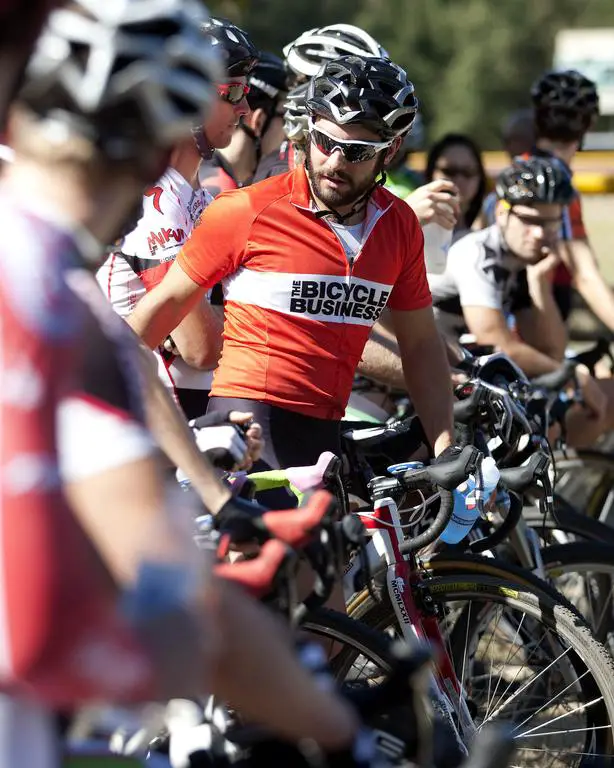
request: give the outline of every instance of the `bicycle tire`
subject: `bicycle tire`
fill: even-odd
[[[450,553],[443,551],[422,562],[422,566],[433,575],[444,575],[448,573],[476,573],[521,583],[529,589],[548,591],[553,599],[558,599],[566,608],[578,614],[594,630],[589,618],[584,616],[575,603],[570,600],[554,585],[544,580],[525,568],[505,560],[466,553]],[[574,565],[593,564],[595,573],[601,564],[607,565],[602,570],[607,572],[611,563],[614,563],[614,549],[608,544],[599,544],[592,542],[571,542],[541,549],[545,570],[552,578],[556,578],[556,570],[562,568],[570,570]],[[361,617],[360,601],[370,595],[365,589],[348,604],[348,613],[357,618]],[[598,638],[603,644],[608,640],[614,642],[614,627],[607,625]]]
[[[593,519],[599,520],[602,509],[614,489],[614,456],[601,450],[588,448],[574,450],[574,456],[557,460],[557,487],[565,499],[572,503],[580,501],[587,515]]]
[[[319,637],[325,637],[345,646],[328,665],[337,682],[359,683],[356,678],[348,675],[354,664],[354,656],[358,655],[377,663],[380,675],[371,678],[371,683],[380,681],[392,670],[391,637],[339,612],[325,608],[319,608],[309,613],[305,620],[301,622],[301,629]],[[390,745],[391,739],[397,743],[394,747],[400,757],[414,761],[425,755],[436,756],[435,765],[443,767],[457,764],[449,750],[454,749],[457,740],[445,731],[445,724],[439,723],[437,727],[437,742],[430,744],[433,739],[433,726],[427,713],[428,708],[418,692],[408,692],[407,700],[402,707],[394,707],[392,711],[366,716],[365,722]]]
[[[527,569],[503,559],[487,557],[483,555],[450,551],[442,551],[420,561],[421,567],[431,575],[439,575],[447,573],[476,573],[519,583],[529,589],[548,591],[553,599],[559,599],[570,611],[578,613],[574,606],[552,586]],[[362,605],[366,599],[373,602],[367,589],[363,590],[352,597],[347,606],[348,615],[354,618],[362,619],[364,611]]]
[[[389,673],[392,667],[391,639],[386,635],[340,612],[322,607],[309,612],[305,620],[301,622],[301,629],[319,637],[324,637],[346,647],[337,653],[331,666],[331,670],[337,680],[345,679],[352,653],[356,652],[381,666],[382,672]]]
[[[608,544],[581,541],[548,547],[542,550],[542,555],[545,571],[557,589],[568,598],[581,613],[593,630],[598,640],[606,645],[610,652],[614,652],[614,596],[612,586],[614,582],[614,549]],[[554,580],[574,572],[581,574],[592,574],[595,587],[598,591],[598,596],[593,595],[593,604],[591,605],[591,595],[575,595],[571,598],[563,591],[561,583]]]
[[[590,681],[584,676],[582,688],[584,692],[598,691],[602,700],[597,702],[595,709],[591,714],[591,737],[595,743],[594,751],[601,755],[611,756],[614,752],[614,745],[612,725],[614,721],[614,687],[611,682],[614,675],[614,661],[601,644],[593,637],[590,629],[574,610],[553,590],[532,584],[530,589],[516,582],[485,575],[476,571],[472,574],[460,571],[446,576],[429,576],[426,583],[438,603],[472,599],[478,601],[491,600],[494,604],[507,605],[528,615],[561,638],[570,649],[566,652],[575,669],[585,667],[590,674]],[[356,612],[366,624],[380,630],[397,625],[396,615],[390,601],[376,602],[367,596]]]
[[[555,514],[544,516],[536,506],[525,506],[523,510],[523,518],[529,527],[535,530],[542,539],[544,532],[548,532],[551,541],[553,531],[561,531],[575,540],[584,540],[598,542],[608,542],[614,546],[614,529],[597,519],[584,515],[569,502],[555,494]]]

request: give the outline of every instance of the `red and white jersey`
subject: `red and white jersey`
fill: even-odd
[[[84,364],[93,314],[67,284],[65,274],[82,262],[74,238],[66,228],[14,205],[5,192],[0,190],[0,226],[12,236],[0,249],[4,273],[0,290],[0,689],[15,695],[22,693],[54,706],[72,706],[85,700],[146,700],[150,699],[153,669],[126,620],[119,614],[117,589],[65,501],[61,488],[59,428],[79,431],[83,423],[73,418],[61,425],[58,416],[62,403],[83,394]],[[81,449],[97,454],[96,434]],[[67,474],[77,476],[83,472],[81,465],[74,470],[68,463]],[[89,359],[96,361],[99,350],[97,346]],[[142,441],[139,450],[151,450]],[[122,673],[115,674],[118,659]]]
[[[194,190],[189,182],[175,169],[169,168],[156,184],[147,191],[143,199],[143,212],[135,228],[124,238],[118,251],[111,254],[97,273],[98,282],[117,313],[124,318],[128,316],[145,293],[153,288],[162,280],[204,209],[214,199],[203,189]],[[189,366],[179,357],[171,357],[158,348],[156,355],[158,362],[158,372],[165,384],[175,392],[180,389],[210,390],[213,372],[198,370]]]

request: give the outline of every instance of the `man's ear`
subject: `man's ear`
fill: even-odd
[[[265,110],[261,108],[257,108],[242,118],[244,122],[252,130],[257,137],[261,138],[266,121],[267,116]]]
[[[396,137],[391,145],[386,152],[384,163],[385,166],[387,166],[391,163],[398,151],[400,147],[404,137]]]

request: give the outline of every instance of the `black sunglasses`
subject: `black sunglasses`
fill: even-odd
[[[329,157],[337,148],[341,151],[345,159],[350,163],[359,163],[371,160],[380,152],[390,147],[392,143],[392,140],[385,142],[376,142],[353,140],[346,140],[332,136],[324,131],[315,127],[314,123],[309,120],[309,132],[311,140],[318,150]]]

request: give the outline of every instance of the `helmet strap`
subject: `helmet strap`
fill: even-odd
[[[209,142],[204,131],[204,127],[202,125],[193,127],[192,132],[199,155],[203,161],[207,161],[211,159],[214,151]]]
[[[245,124],[244,120],[240,119],[239,126],[244,133],[251,139],[254,145],[256,160],[256,168],[260,161],[262,153],[262,136],[265,132],[264,129],[261,136],[257,135],[253,129]],[[265,129],[270,121],[265,122]]]

